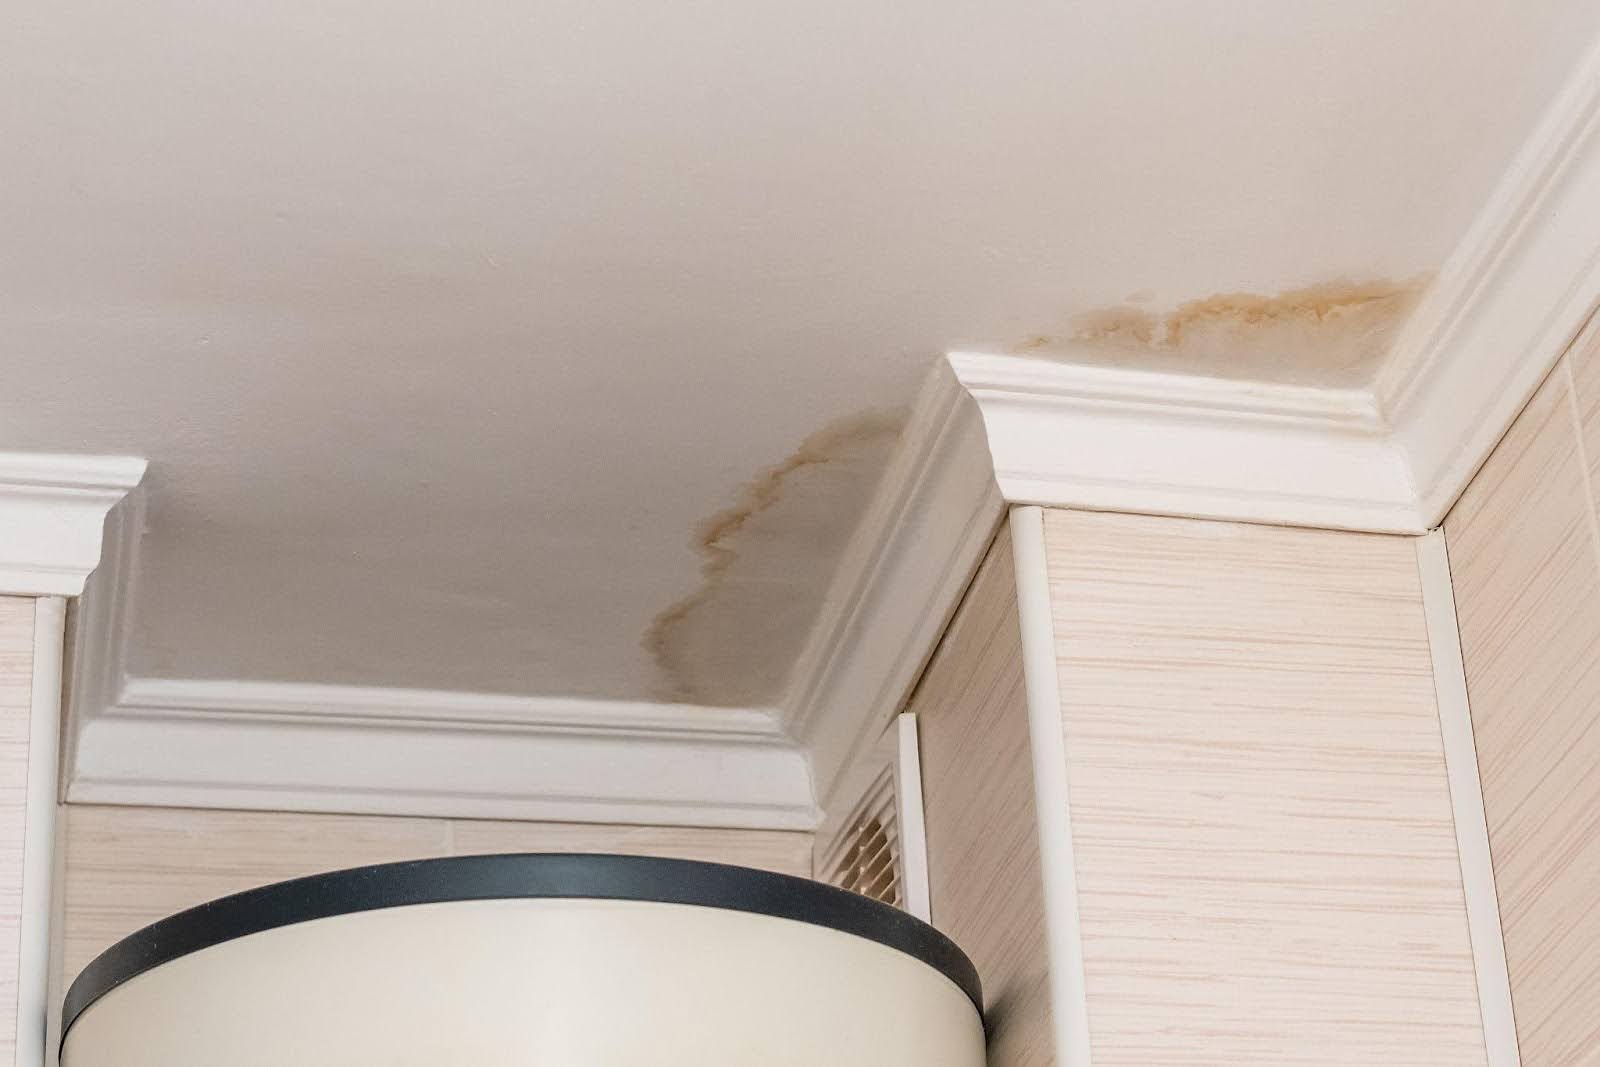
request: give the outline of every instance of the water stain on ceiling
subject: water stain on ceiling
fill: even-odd
[[[760,472],[737,491],[734,504],[697,524],[691,544],[701,558],[701,585],[657,614],[641,641],[659,669],[659,699],[720,706],[764,706],[780,699],[788,674],[826,593],[826,581],[819,579],[815,561],[836,559],[867,506],[906,418],[904,412],[873,410],[835,420],[805,438],[790,456]]]
[[[656,699],[719,706],[764,706],[777,701],[827,589],[816,577],[816,560],[836,558],[865,509],[904,421],[904,413],[872,410],[837,419],[811,434],[784,460],[760,472],[736,492],[734,504],[696,525],[691,545],[701,560],[700,586],[657,614],[641,640],[657,668]],[[1061,334],[1037,336],[1016,351],[1083,361],[1244,378],[1268,371],[1279,381],[1294,367],[1315,368],[1320,381],[1336,376],[1358,385],[1375,370],[1428,279],[1403,280],[1336,281],[1271,294],[1223,293],[1180,303],[1165,312],[1138,305],[1143,293],[1125,303],[1075,314]]]
[[[1133,363],[1156,370],[1291,382],[1301,379],[1323,385],[1357,386],[1368,382],[1391,347],[1398,330],[1414,308],[1430,276],[1425,275],[1398,282],[1379,279],[1360,281],[1340,280],[1269,294],[1239,292],[1221,293],[1181,303],[1163,312],[1140,306],[1134,301],[1074,314],[1063,336],[1039,335],[1017,347],[1018,352],[1043,354],[1070,343],[1074,358],[1124,365]]]

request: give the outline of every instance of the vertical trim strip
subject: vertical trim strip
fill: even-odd
[[[1042,508],[1029,506],[1012,508],[1010,517],[1033,771],[1048,950],[1050,992],[1057,1058],[1060,1067],[1090,1067],[1092,1061],[1084,962],[1068,790],[1066,748],[1062,719]]]
[[[1442,740],[1487,1057],[1488,1067],[1521,1067],[1512,999],[1464,669],[1447,547],[1443,529],[1436,529],[1417,539],[1418,565]]]
[[[920,751],[916,714],[900,713],[889,728],[894,737],[894,777],[901,852],[901,874],[905,910],[925,922],[931,923],[931,892],[921,777]]]
[[[30,715],[25,802],[15,1067],[42,1067],[46,1062],[50,977],[51,918],[54,911],[52,889],[54,875],[66,600],[58,596],[35,598]]]
[[[1600,502],[1596,498],[1590,457],[1588,451],[1576,373],[1573,367],[1574,356],[1570,350],[1562,358],[1555,371],[1565,375],[1567,404],[1578,463],[1591,544],[1597,563],[1600,563]],[[1583,344],[1586,338],[1580,338],[1573,347]],[[1596,324],[1600,326],[1600,316],[1596,316]]]

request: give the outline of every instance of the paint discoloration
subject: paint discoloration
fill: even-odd
[[[660,671],[659,699],[707,704],[759,706],[777,699],[825,591],[832,564],[859,520],[904,422],[904,412],[868,411],[837,420],[808,436],[788,458],[766,469],[739,489],[733,504],[697,525],[691,544],[702,560],[700,586],[659,613],[641,639]]]
[[[1126,303],[1076,314],[1062,338],[1040,334],[1015,347],[1015,352],[1041,354],[1070,345],[1072,357],[1125,365],[1137,362],[1155,369],[1314,384],[1357,384],[1368,380],[1388,350],[1398,329],[1415,305],[1428,279],[1422,276],[1402,282],[1380,280],[1331,282],[1275,294],[1223,293],[1179,304],[1164,312]]]

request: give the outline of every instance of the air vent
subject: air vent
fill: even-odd
[[[891,768],[885,767],[835,843],[835,854],[828,862],[824,879],[832,884],[898,907],[903,907],[897,818],[895,810],[894,774]]]
[[[847,774],[841,794],[852,801],[840,806],[841,816],[828,818],[819,834],[815,868],[821,880],[903,909],[925,920],[929,917],[927,874],[915,716],[899,715],[871,749],[862,754]]]

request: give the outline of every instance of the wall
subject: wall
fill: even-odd
[[[1046,511],[1044,532],[1082,945],[1084,996],[1094,1067],[1245,1064],[1484,1064],[1485,1053],[1413,539],[1132,515]]]
[[[1048,994],[1048,963],[1043,935],[1043,900],[1017,606],[1009,534],[1003,529],[990,549],[906,709],[918,715],[932,921],[967,952],[977,967],[984,986],[991,1067],[1055,1063]]]
[[[259,812],[70,805],[63,808],[65,849],[63,989],[91,958],[118,939],[161,917],[216,897],[258,885],[325,870],[404,859],[510,851],[596,851],[655,855],[733,863],[810,877],[812,835],[798,832],[503,822]]]
[[[1158,517],[1020,508],[996,538],[910,700],[921,743],[933,920],[974,958],[985,985],[991,1063],[1161,1067],[1386,1064],[1484,1065],[1487,1060],[1415,539]]]
[[[1446,518],[1445,529],[1522,1065],[1549,1067],[1600,1063],[1600,532],[1600,347],[1591,335],[1562,359]]]

